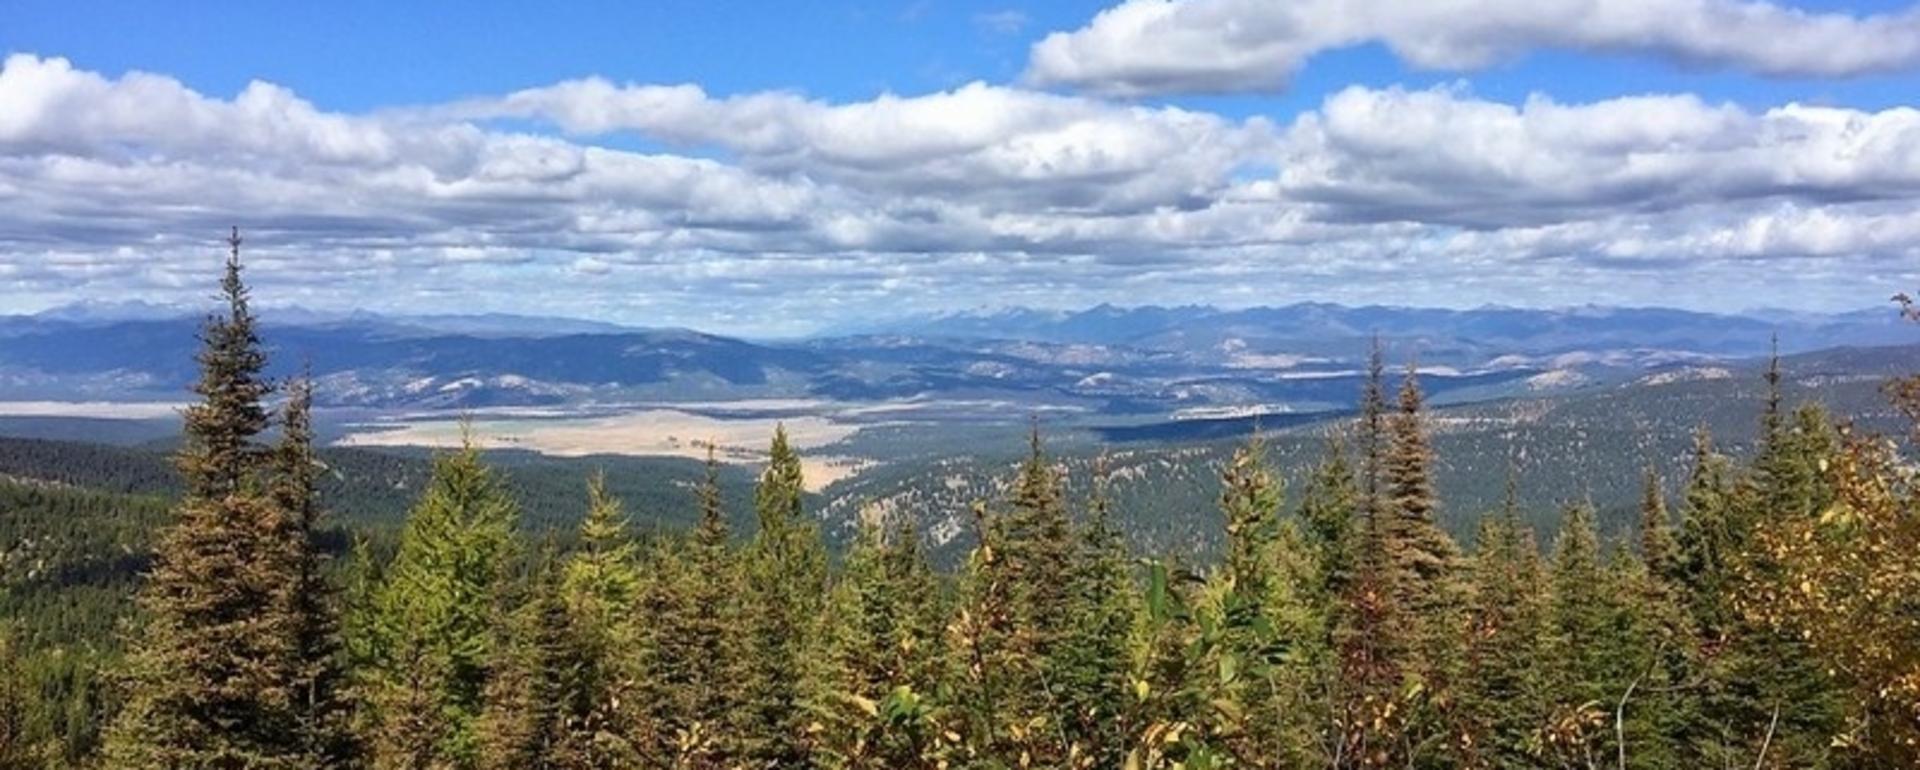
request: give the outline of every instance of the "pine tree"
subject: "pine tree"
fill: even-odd
[[[1344,448],[1336,437],[1329,436],[1322,460],[1312,473],[1305,491],[1299,513],[1307,545],[1314,555],[1318,575],[1315,581],[1323,613],[1330,611],[1332,598],[1340,594],[1352,576],[1359,491]]]
[[[1016,474],[1005,511],[988,522],[995,554],[993,580],[1005,588],[1004,688],[1000,691],[999,710],[1005,734],[1038,763],[1061,763],[1078,741],[1070,731],[1068,706],[1060,681],[1065,639],[1071,627],[1074,590],[1062,571],[1074,563],[1076,547],[1057,472],[1043,450],[1037,424],[1030,430],[1029,452]]]
[[[107,753],[115,767],[312,767],[322,760],[311,754],[297,701],[304,696],[314,670],[303,656],[304,622],[317,618],[296,613],[295,590],[314,587],[302,582],[312,545],[295,512],[281,511],[273,494],[272,450],[258,439],[269,423],[263,400],[272,390],[261,374],[266,362],[242,279],[236,228],[221,286],[226,312],[208,319],[201,334],[200,377],[193,390],[201,400],[185,411],[185,442],[175,458],[185,487],[172,522],[156,542],[154,566],[139,596],[149,621],[131,641],[128,702],[109,731]]]
[[[1388,422],[1384,397],[1382,351],[1376,336],[1362,395],[1359,426],[1362,457],[1358,529],[1354,536],[1352,578],[1346,582],[1332,624],[1338,671],[1331,697],[1334,712],[1332,762],[1339,767],[1382,768],[1403,766],[1411,753],[1406,740],[1410,704],[1403,687],[1412,640],[1406,610],[1399,603],[1392,534],[1397,530],[1383,483]]]
[[[281,438],[273,456],[275,475],[272,491],[288,551],[283,558],[292,565],[295,583],[288,596],[297,664],[291,705],[295,728],[304,753],[320,766],[335,767],[353,761],[359,752],[350,725],[351,710],[346,695],[347,681],[337,596],[326,578],[323,554],[314,545],[323,512],[318,503],[317,483],[322,466],[313,449],[312,380],[306,377],[289,382],[281,423]]]
[[[1546,753],[1570,767],[1591,763],[1592,758],[1610,756],[1611,741],[1607,730],[1608,706],[1618,696],[1617,683],[1622,690],[1632,674],[1624,674],[1615,666],[1622,641],[1614,634],[1617,588],[1609,579],[1596,530],[1592,505],[1583,503],[1566,507],[1550,568],[1551,594],[1546,655],[1549,685],[1556,698],[1545,735]]]
[[[1067,577],[1073,589],[1069,622],[1056,669],[1070,735],[1083,749],[1084,760],[1094,767],[1115,767],[1121,760],[1129,726],[1124,706],[1130,698],[1131,660],[1129,642],[1136,612],[1132,601],[1135,590],[1123,537],[1113,522],[1108,459],[1103,454],[1096,460],[1086,518],[1077,526],[1076,551]]]
[[[559,754],[563,766],[588,768],[637,766],[642,748],[634,744],[638,729],[635,712],[638,671],[630,654],[639,639],[632,611],[641,591],[636,546],[629,540],[628,525],[619,500],[606,493],[604,474],[595,473],[588,482],[588,511],[580,526],[579,543],[562,566],[561,603],[564,609],[565,650],[570,688],[565,694],[564,732]]]
[[[825,591],[826,555],[817,528],[806,520],[802,506],[804,490],[800,460],[791,448],[784,427],[776,428],[767,465],[755,493],[758,529],[747,556],[746,593],[748,598],[747,669],[738,728],[746,761],[762,766],[792,766],[808,761],[805,705],[808,699],[800,673],[815,642],[817,622]]]
[[[1498,514],[1482,517],[1471,564],[1473,585],[1468,643],[1462,690],[1462,707],[1473,741],[1466,747],[1464,767],[1529,768],[1537,766],[1536,733],[1547,721],[1546,688],[1541,665],[1544,655],[1546,597],[1544,574],[1532,533],[1523,525],[1517,497],[1517,471],[1510,473],[1506,500]]]
[[[469,441],[461,450],[436,456],[426,491],[409,516],[395,557],[385,570],[360,623],[366,631],[365,658],[358,667],[362,697],[367,706],[365,737],[377,768],[469,767],[475,761],[476,745],[473,723],[481,708],[495,639],[492,627],[511,555],[518,508]]]
[[[477,766],[490,770],[556,770],[560,768],[601,766],[578,762],[572,751],[578,748],[570,718],[583,709],[582,664],[563,583],[563,573],[549,545],[529,577],[525,600],[517,607],[499,607],[502,629],[490,650],[489,676],[485,686],[483,708],[476,722]]]
[[[1410,365],[1400,388],[1399,408],[1388,423],[1391,438],[1384,470],[1384,502],[1382,528],[1386,561],[1394,594],[1392,600],[1409,626],[1410,640],[1406,670],[1420,689],[1425,706],[1413,728],[1418,735],[1425,731],[1448,740],[1451,748],[1462,738],[1451,714],[1466,630],[1465,604],[1467,587],[1461,579],[1459,548],[1436,522],[1438,504],[1432,481],[1433,454],[1424,429],[1423,400],[1414,368]]]
[[[1658,471],[1650,465],[1643,474],[1643,485],[1638,529],[1640,553],[1656,585],[1674,579],[1679,573],[1679,548]]]
[[[887,534],[877,518],[865,521],[829,603],[824,645],[823,692],[815,709],[825,721],[824,764],[840,767],[904,768],[937,767],[943,739],[933,700],[939,676],[932,662],[939,659],[940,617],[937,582],[920,549],[917,535],[907,522]]]

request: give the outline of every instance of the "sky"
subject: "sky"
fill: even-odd
[[[260,304],[395,313],[517,312],[774,337],[900,316],[985,308],[1163,304],[1274,305],[1303,301],[1440,306],[1660,305],[1719,311],[1858,309],[1920,285],[1920,9],[1906,2],[1711,0],[1120,0],[1108,2],[497,2],[173,3],[0,0],[0,313],[30,313],[73,302],[200,305],[209,299],[228,227],[243,228],[249,276]]]

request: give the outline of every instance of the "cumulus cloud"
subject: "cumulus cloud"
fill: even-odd
[[[231,97],[203,95],[161,74],[99,75],[54,58],[16,55],[0,72],[0,311],[21,312],[76,298],[202,299],[227,225],[248,228],[252,270],[265,296],[309,305],[407,311],[508,310],[753,332],[797,333],[884,308],[1099,302],[1281,301],[1303,298],[1455,304],[1527,296],[1539,302],[1580,301],[1640,290],[1659,297],[1674,274],[1733,280],[1757,260],[1789,260],[1820,300],[1864,273],[1920,282],[1920,112],[1787,105],[1758,111],[1673,94],[1565,104],[1540,96],[1515,105],[1481,99],[1466,89],[1346,89],[1286,124],[977,84],[929,94],[832,103],[781,91],[716,97],[696,88],[581,80],[464,102],[350,114],[321,110],[283,87],[255,82]]]
[[[1414,67],[1451,71],[1475,70],[1540,48],[1654,56],[1687,65],[1738,69],[1773,76],[1832,77],[1904,70],[1920,66],[1920,9],[1870,16],[1810,12],[1762,0],[1297,0],[1127,0],[1100,13],[1083,29],[1052,33],[1032,47],[1027,78],[1033,82],[1117,95],[1278,90],[1315,54],[1367,43],[1381,43]]]
[[[520,91],[498,99],[469,102],[446,113],[465,119],[512,118],[545,120],[572,134],[588,137],[628,131],[677,145],[721,148],[733,154],[743,167],[771,175],[799,175],[907,195],[933,192],[977,199],[996,199],[1008,206],[1074,207],[1100,210],[1183,205],[1216,194],[1228,176],[1272,146],[1272,126],[1264,119],[1237,121],[1176,108],[1145,108],[975,83],[945,92],[909,97],[885,94],[864,103],[830,104],[779,91],[715,99],[696,86],[618,85],[597,77]]]
[[[1319,109],[1303,115],[1287,130],[1277,183],[1286,199],[1318,205],[1326,215],[1337,219],[1410,220],[1475,227],[1493,227],[1595,217],[1622,210],[1659,211],[1696,204],[1787,197],[1828,202],[1910,199],[1920,194],[1920,111],[1901,107],[1878,112],[1791,104],[1756,113],[1728,104],[1710,104],[1690,95],[1627,97],[1571,106],[1540,95],[1515,105],[1480,100],[1455,87],[1416,91],[1352,87],[1331,95]]]

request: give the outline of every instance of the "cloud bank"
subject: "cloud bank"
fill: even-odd
[[[1407,63],[1425,70],[1474,71],[1542,48],[1656,57],[1689,66],[1737,69],[1773,76],[1834,77],[1907,70],[1920,65],[1920,10],[1869,16],[1810,12],[1758,0],[1240,0],[1125,0],[1077,30],[1052,33],[1033,46],[1027,77],[1035,83],[1114,95],[1280,90],[1315,54],[1370,43],[1382,44]]]
[[[1805,306],[1862,306],[1920,273],[1920,112],[1784,104],[1758,111],[1675,93],[1566,104],[1541,95],[1513,104],[1482,99],[1467,89],[1346,88],[1284,123],[979,83],[934,93],[835,103],[781,91],[715,96],[694,85],[624,84],[593,78],[457,102],[350,114],[322,110],[284,87],[256,82],[229,97],[201,94],[162,74],[101,75],[55,57],[9,56],[0,74],[0,306],[17,313],[75,299],[201,300],[228,224],[248,229],[255,279],[278,301],[387,310],[505,310],[756,333],[797,333],[876,313],[987,305],[1173,302],[1274,303],[1307,298],[1412,304],[1650,302],[1730,309],[1752,305],[1787,270],[1801,281],[1790,299]]]

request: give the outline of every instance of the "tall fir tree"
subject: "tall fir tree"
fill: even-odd
[[[1131,726],[1127,710],[1132,670],[1130,641],[1136,613],[1133,599],[1135,591],[1124,538],[1113,520],[1110,471],[1106,454],[1096,458],[1086,515],[1076,528],[1076,550],[1067,576],[1072,588],[1068,627],[1056,669],[1070,735],[1086,746],[1082,754],[1093,767],[1116,766],[1121,760],[1125,738]]]
[[[295,582],[288,596],[296,661],[291,705],[293,725],[304,754],[321,767],[338,767],[356,760],[360,751],[352,731],[345,653],[342,646],[339,598],[327,576],[324,555],[314,544],[321,527],[322,509],[318,500],[318,480],[323,467],[313,447],[312,399],[314,390],[310,376],[304,376],[286,385],[287,399],[282,411],[280,443],[274,449],[272,494],[284,531],[282,541],[289,551],[283,557],[291,565]]]
[[[712,767],[724,764],[727,758],[721,738],[717,734],[738,701],[734,684],[741,671],[739,593],[740,579],[720,485],[719,466],[710,443],[706,464],[706,474],[698,494],[700,517],[687,567],[692,581],[694,611],[688,628],[689,640],[683,658],[689,668],[690,706],[685,716],[696,734],[702,725],[711,736],[697,745],[704,747],[701,755],[712,761]]]
[[[1576,767],[1619,754],[1616,733],[1610,727],[1615,705],[1645,668],[1633,625],[1623,620],[1628,594],[1609,567],[1596,530],[1595,513],[1590,503],[1578,503],[1565,508],[1550,567],[1551,597],[1548,614],[1548,636],[1544,647],[1548,685],[1555,696],[1543,741],[1545,755],[1562,766]]]
[[[673,548],[674,541],[666,541],[649,557],[638,612],[647,620],[640,624],[641,700],[646,722],[642,730],[650,765],[682,768],[721,768],[735,765],[738,743],[728,721],[735,719],[746,663],[745,630],[742,612],[742,578],[727,519],[717,459],[709,443],[705,477],[694,493],[700,520],[683,548]]]
[[[1202,639],[1209,643],[1213,679],[1210,701],[1214,706],[1213,724],[1221,747],[1244,766],[1283,767],[1319,763],[1326,755],[1318,749],[1323,727],[1315,722],[1322,706],[1321,676],[1329,662],[1325,612],[1318,604],[1323,576],[1318,554],[1296,520],[1281,518],[1284,485],[1268,463],[1265,444],[1256,436],[1241,446],[1223,469],[1221,505],[1228,533],[1227,556],[1217,586],[1219,594],[1208,608],[1218,614],[1203,628]]]
[[[809,753],[806,677],[800,676],[816,643],[818,619],[826,587],[827,559],[818,529],[806,518],[803,508],[804,486],[800,461],[783,426],[777,428],[770,447],[768,464],[755,491],[758,529],[746,557],[747,630],[747,664],[737,727],[744,760],[758,766],[786,767],[806,763]]]
[[[1219,501],[1226,537],[1226,553],[1213,589],[1218,595],[1208,604],[1209,622],[1203,624],[1203,663],[1215,673],[1207,686],[1210,731],[1238,763],[1258,766],[1277,761],[1284,749],[1280,744],[1283,701],[1279,687],[1282,656],[1295,640],[1282,635],[1280,597],[1287,588],[1280,573],[1282,484],[1267,463],[1266,446],[1256,433],[1235,451],[1221,471],[1222,492]]]
[[[1735,553],[1744,545],[1737,540],[1738,532],[1735,520],[1733,471],[1727,459],[1715,450],[1711,434],[1703,427],[1695,431],[1691,469],[1684,493],[1679,542],[1679,576],[1685,588],[1692,622],[1703,643],[1710,648],[1723,647],[1733,619],[1730,600],[1734,567],[1731,562]]]
[[[437,456],[423,496],[410,513],[393,562],[386,567],[359,624],[365,629],[364,659],[358,663],[359,692],[366,706],[363,734],[376,768],[472,767],[477,758],[478,744],[474,727],[493,660],[494,623],[512,555],[519,509],[469,439],[462,449]]]
[[[997,688],[997,733],[1010,741],[1007,751],[1030,756],[1035,763],[1061,763],[1083,739],[1073,733],[1073,719],[1059,680],[1073,615],[1074,589],[1061,572],[1074,564],[1076,546],[1057,471],[1043,449],[1037,422],[1029,431],[1029,453],[1016,472],[1004,512],[987,521],[993,555],[987,579],[1004,592],[1003,618],[996,631],[1002,656],[997,666],[1005,681]]]
[[[1668,511],[1662,480],[1657,469],[1650,465],[1644,470],[1638,529],[1640,554],[1655,584],[1663,584],[1674,579],[1679,573],[1680,551],[1671,516]]]
[[[1454,704],[1466,632],[1465,607],[1468,587],[1462,578],[1460,550],[1437,522],[1438,502],[1433,483],[1433,452],[1426,433],[1423,398],[1414,367],[1410,363],[1400,389],[1397,411],[1388,422],[1390,436],[1383,480],[1382,534],[1395,605],[1402,613],[1410,636],[1405,672],[1414,678],[1423,706],[1410,726],[1414,748],[1422,754],[1447,754],[1467,738],[1456,723]]]
[[[933,716],[938,673],[941,609],[935,578],[920,549],[917,535],[906,521],[890,531],[879,515],[865,520],[829,602],[822,649],[824,670],[815,713],[820,715],[824,737],[819,764],[851,768],[935,768],[943,746],[943,728]]]
[[[1383,352],[1377,336],[1371,351],[1358,424],[1362,462],[1358,520],[1352,552],[1352,577],[1345,584],[1332,626],[1338,671],[1330,698],[1333,703],[1331,762],[1344,768],[1380,768],[1404,766],[1413,753],[1406,740],[1411,705],[1403,686],[1413,642],[1408,613],[1401,605],[1392,534],[1398,530],[1384,483],[1389,422],[1385,400]]]
[[[1323,613],[1330,611],[1332,598],[1339,595],[1352,575],[1359,500],[1359,492],[1345,448],[1337,436],[1327,437],[1322,459],[1312,472],[1302,498],[1299,515],[1307,545],[1314,555],[1318,576],[1315,581]]]
[[[571,716],[581,710],[584,691],[580,657],[563,586],[564,575],[550,544],[525,580],[524,600],[513,606],[503,602],[496,608],[500,615],[496,637],[490,649],[489,675],[484,687],[484,703],[474,725],[478,747],[474,764],[486,770],[557,770],[565,768],[602,766],[577,762]]]
[[[581,523],[576,546],[563,562],[560,592],[564,610],[567,674],[571,681],[563,713],[565,727],[560,754],[564,766],[584,768],[638,767],[643,748],[638,741],[637,695],[640,672],[632,651],[640,639],[633,611],[641,591],[637,546],[630,540],[629,526],[621,501],[606,492],[604,473],[595,473],[588,481],[588,510]]]
[[[262,373],[266,362],[241,274],[240,237],[235,228],[221,286],[224,313],[208,318],[201,335],[200,377],[193,390],[200,400],[184,412],[184,444],[175,457],[185,487],[172,521],[156,542],[154,565],[139,596],[148,621],[131,640],[127,702],[108,733],[106,754],[115,767],[315,767],[324,760],[311,752],[298,705],[312,672],[301,645],[305,619],[297,611],[303,570],[313,545],[295,519],[302,514],[280,510],[274,491],[273,450],[259,440],[269,421],[263,400],[272,390]]]
[[[1377,334],[1372,339],[1366,376],[1363,385],[1358,426],[1361,463],[1360,473],[1362,513],[1367,516],[1373,516],[1388,497],[1383,487],[1389,436],[1389,417],[1384,378],[1384,348]]]
[[[1545,575],[1531,531],[1523,523],[1517,492],[1517,468],[1510,470],[1506,498],[1499,512],[1481,518],[1470,568],[1473,588],[1469,614],[1469,632],[1461,699],[1471,743],[1465,746],[1463,767],[1526,768],[1537,767],[1536,735],[1545,722],[1547,685],[1541,672],[1547,600]]]

